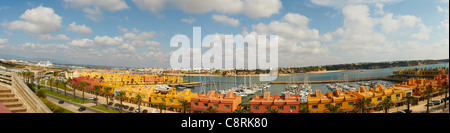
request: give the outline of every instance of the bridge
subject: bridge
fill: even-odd
[[[17,113],[53,113],[31,90],[17,75],[16,73],[7,72],[3,71],[0,71],[0,104],[8,110],[10,110],[6,112]]]

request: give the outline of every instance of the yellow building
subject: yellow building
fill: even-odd
[[[341,89],[337,89],[333,92],[329,92],[325,94],[321,94],[321,90],[316,90],[315,94],[309,94],[308,97],[308,103],[307,101],[308,108],[311,112],[315,113],[320,112],[327,112],[328,107],[332,106],[331,105],[335,106],[339,106],[341,110],[345,112],[349,112],[353,110],[354,106],[354,104],[358,101],[358,97],[354,94],[351,92],[342,92]]]
[[[180,106],[182,101],[185,100],[189,102],[190,102],[192,97],[194,97],[198,95],[197,93],[192,93],[190,89],[186,89],[182,91],[176,91],[176,89],[171,88],[168,92],[164,92],[154,93],[151,95],[151,103],[156,104],[163,103],[168,106]]]
[[[156,86],[152,85],[132,85],[124,88],[122,88],[118,91],[122,91],[125,92],[126,100],[129,101],[136,102],[136,97],[138,94],[141,95],[142,99],[141,103],[144,105],[147,103],[149,103],[151,95],[154,93],[155,93]]]
[[[359,87],[361,88],[357,91],[359,92],[352,92],[359,98],[357,99],[362,99],[363,97],[369,100],[372,106],[375,106],[382,102],[383,102],[384,99],[389,98],[395,103],[397,103],[401,101],[405,95],[405,90],[401,89],[396,89],[392,87],[390,88],[386,87],[383,85],[377,85],[377,87],[376,88],[372,88],[370,89],[366,87]]]

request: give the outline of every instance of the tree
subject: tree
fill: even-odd
[[[140,107],[142,99],[142,95],[141,94],[137,94],[136,96],[136,100],[138,105],[138,110],[139,108],[138,112],[139,114],[141,109],[142,110]]]
[[[342,112],[342,109],[341,111],[340,106],[332,105],[330,105],[326,110],[330,113],[337,113]]]
[[[73,92],[73,96],[75,100],[76,98],[76,88],[77,90],[79,88],[79,84],[72,84]]]
[[[162,109],[164,108],[165,109],[166,108],[166,104],[164,103],[159,103],[158,108],[160,109],[160,113],[162,113]]]
[[[211,106],[207,109],[209,113],[217,113],[218,111]]]
[[[428,113],[431,111],[429,110],[430,106],[428,106],[429,102],[430,104],[431,95],[433,92],[433,90],[429,89],[428,89],[423,93],[427,96],[427,113]]]
[[[299,114],[300,113],[311,113],[311,110],[308,109],[307,104],[300,104]]]
[[[50,85],[49,86],[51,91],[53,92],[52,86],[52,82],[56,79],[52,78],[50,78],[49,81]]]
[[[376,106],[378,107],[385,110],[385,113],[388,113],[389,109],[394,106],[396,105],[393,103],[391,98],[386,98],[383,100],[384,101],[380,103]]]
[[[64,93],[66,97],[67,95],[67,82],[61,82],[61,84],[62,84],[64,88]]]
[[[447,95],[449,91],[449,86],[444,86],[444,88],[443,86],[441,90],[444,92],[445,95],[445,99],[448,95]],[[444,104],[445,102],[444,107],[445,109],[447,106],[447,100],[444,100]]]
[[[108,109],[108,105],[109,101],[108,103],[109,97],[111,94],[111,92],[112,88],[110,87],[105,87],[103,90],[103,91],[105,95],[106,101],[106,107],[105,107],[107,111]]]
[[[83,81],[82,81],[79,83],[80,87],[80,88],[82,92],[82,100],[83,102],[82,103],[86,102],[85,101],[84,93],[87,86],[89,86],[89,84]]]
[[[408,96],[404,98],[407,100],[407,106],[408,112],[405,113],[412,113],[410,111],[410,107],[412,102],[414,99],[415,98],[411,96]]]
[[[122,109],[123,105],[122,102],[125,97],[126,97],[126,93],[123,91],[122,91],[118,92],[118,94],[116,96],[116,98],[120,99],[120,105],[121,103],[120,111],[122,114]]]
[[[366,110],[369,105],[370,107],[370,102],[368,98],[367,100],[364,96],[362,99],[358,99],[360,100],[356,102],[354,106],[355,106],[354,111],[354,112],[358,112],[361,111],[361,113],[366,113]]]
[[[100,91],[101,91],[102,87],[103,86],[95,85],[93,88],[94,94],[97,99],[97,96]],[[98,103],[97,105],[98,102],[95,102],[97,107]]]
[[[279,110],[275,108],[269,110],[265,113],[279,113]]]

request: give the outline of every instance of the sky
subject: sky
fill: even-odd
[[[278,67],[296,67],[365,62],[376,62],[406,60],[439,59],[449,59],[449,0],[50,0],[1,0],[0,5],[0,54],[19,56],[29,58],[43,58],[51,60],[60,60],[76,64],[84,64],[143,68],[150,67],[157,67],[166,68],[170,67],[170,57],[178,48],[170,47],[171,38],[176,35],[185,35],[189,38],[193,38],[193,27],[202,27],[202,36],[213,34],[220,35],[279,35],[278,48]],[[209,49],[203,49],[203,53]]]

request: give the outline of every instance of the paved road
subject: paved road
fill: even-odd
[[[83,105],[79,104],[69,101],[56,97],[49,95],[47,95],[47,99],[53,103],[59,106],[71,111],[75,113],[107,113],[105,112],[91,108],[86,104]],[[86,107],[86,110],[81,112],[77,110],[81,107]],[[62,100],[63,101],[65,102],[62,104],[57,103]]]
[[[410,108],[413,112],[414,113],[426,113],[427,108],[425,105],[427,104],[427,100],[423,100],[425,101],[420,101],[418,105],[414,106],[411,106]],[[441,105],[431,106],[430,109],[430,113],[448,113],[449,107],[449,101],[447,101],[447,108],[443,110],[444,104],[444,103],[439,104]],[[396,107],[389,110],[389,113],[392,113],[407,109],[407,105],[403,105],[405,106]],[[438,96],[430,99],[430,102],[434,100],[439,100],[445,97],[443,96]],[[384,110],[380,110],[382,111],[376,111],[371,113],[384,113]]]

